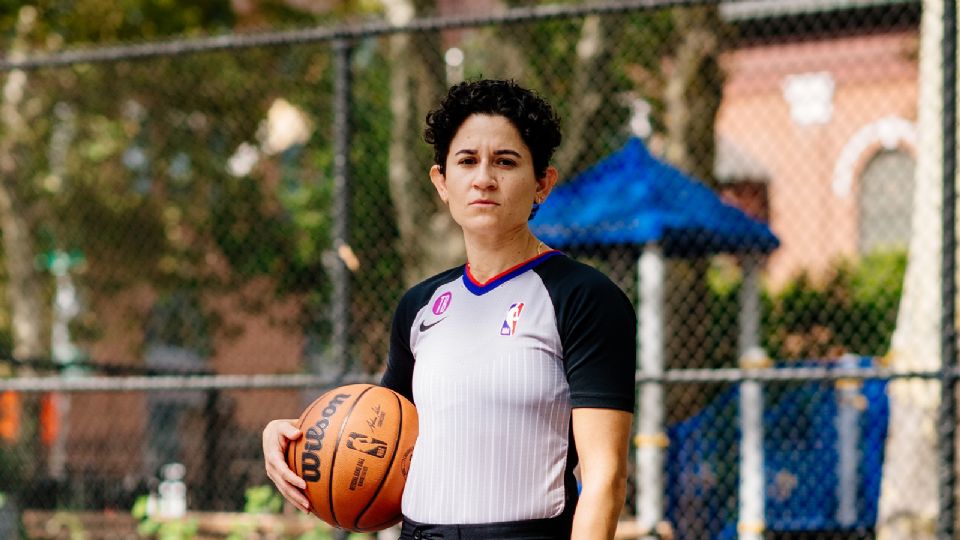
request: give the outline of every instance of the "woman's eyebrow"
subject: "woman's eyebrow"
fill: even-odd
[[[493,152],[493,154],[497,156],[504,155],[509,155],[514,156],[518,158],[522,157],[520,153],[514,150],[510,149],[501,149]],[[478,153],[478,151],[474,149],[461,149],[456,151],[454,155],[459,155],[463,154],[470,155],[474,155]]]

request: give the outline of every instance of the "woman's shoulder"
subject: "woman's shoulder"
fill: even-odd
[[[610,291],[620,291],[619,287],[602,271],[590,265],[567,256],[556,256],[551,258],[536,268],[537,272],[548,288],[555,287],[585,291],[601,290]]]
[[[586,263],[567,257],[554,257],[539,272],[554,307],[561,339],[567,339],[576,334],[592,336],[591,342],[606,341],[617,344],[623,336],[631,336],[636,324],[636,312],[631,301],[620,287],[600,270]]]
[[[464,265],[460,265],[443,271],[425,279],[408,289],[401,298],[400,303],[401,306],[421,306],[427,303],[436,291],[437,289],[446,284],[461,278],[464,270]]]

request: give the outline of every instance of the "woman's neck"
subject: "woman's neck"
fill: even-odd
[[[478,237],[465,238],[467,257],[472,277],[482,283],[510,268],[532,258],[545,251],[545,246],[525,227],[516,233],[494,239],[476,238]]]

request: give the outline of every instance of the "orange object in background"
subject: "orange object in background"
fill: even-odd
[[[50,447],[57,439],[60,430],[59,403],[59,396],[55,393],[47,393],[42,396],[40,406],[40,438],[43,444]]]
[[[17,441],[19,437],[21,413],[22,413],[21,398],[19,393],[12,391],[5,391],[0,394],[0,438],[5,442],[12,443]]]

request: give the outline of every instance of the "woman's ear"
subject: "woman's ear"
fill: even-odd
[[[444,175],[441,171],[439,165],[433,165],[429,172],[430,178],[442,201],[446,204],[448,198]]]
[[[555,186],[558,180],[558,171],[553,166],[548,166],[543,177],[537,179],[537,187],[536,198],[537,202],[542,203],[546,200],[552,190]]]

